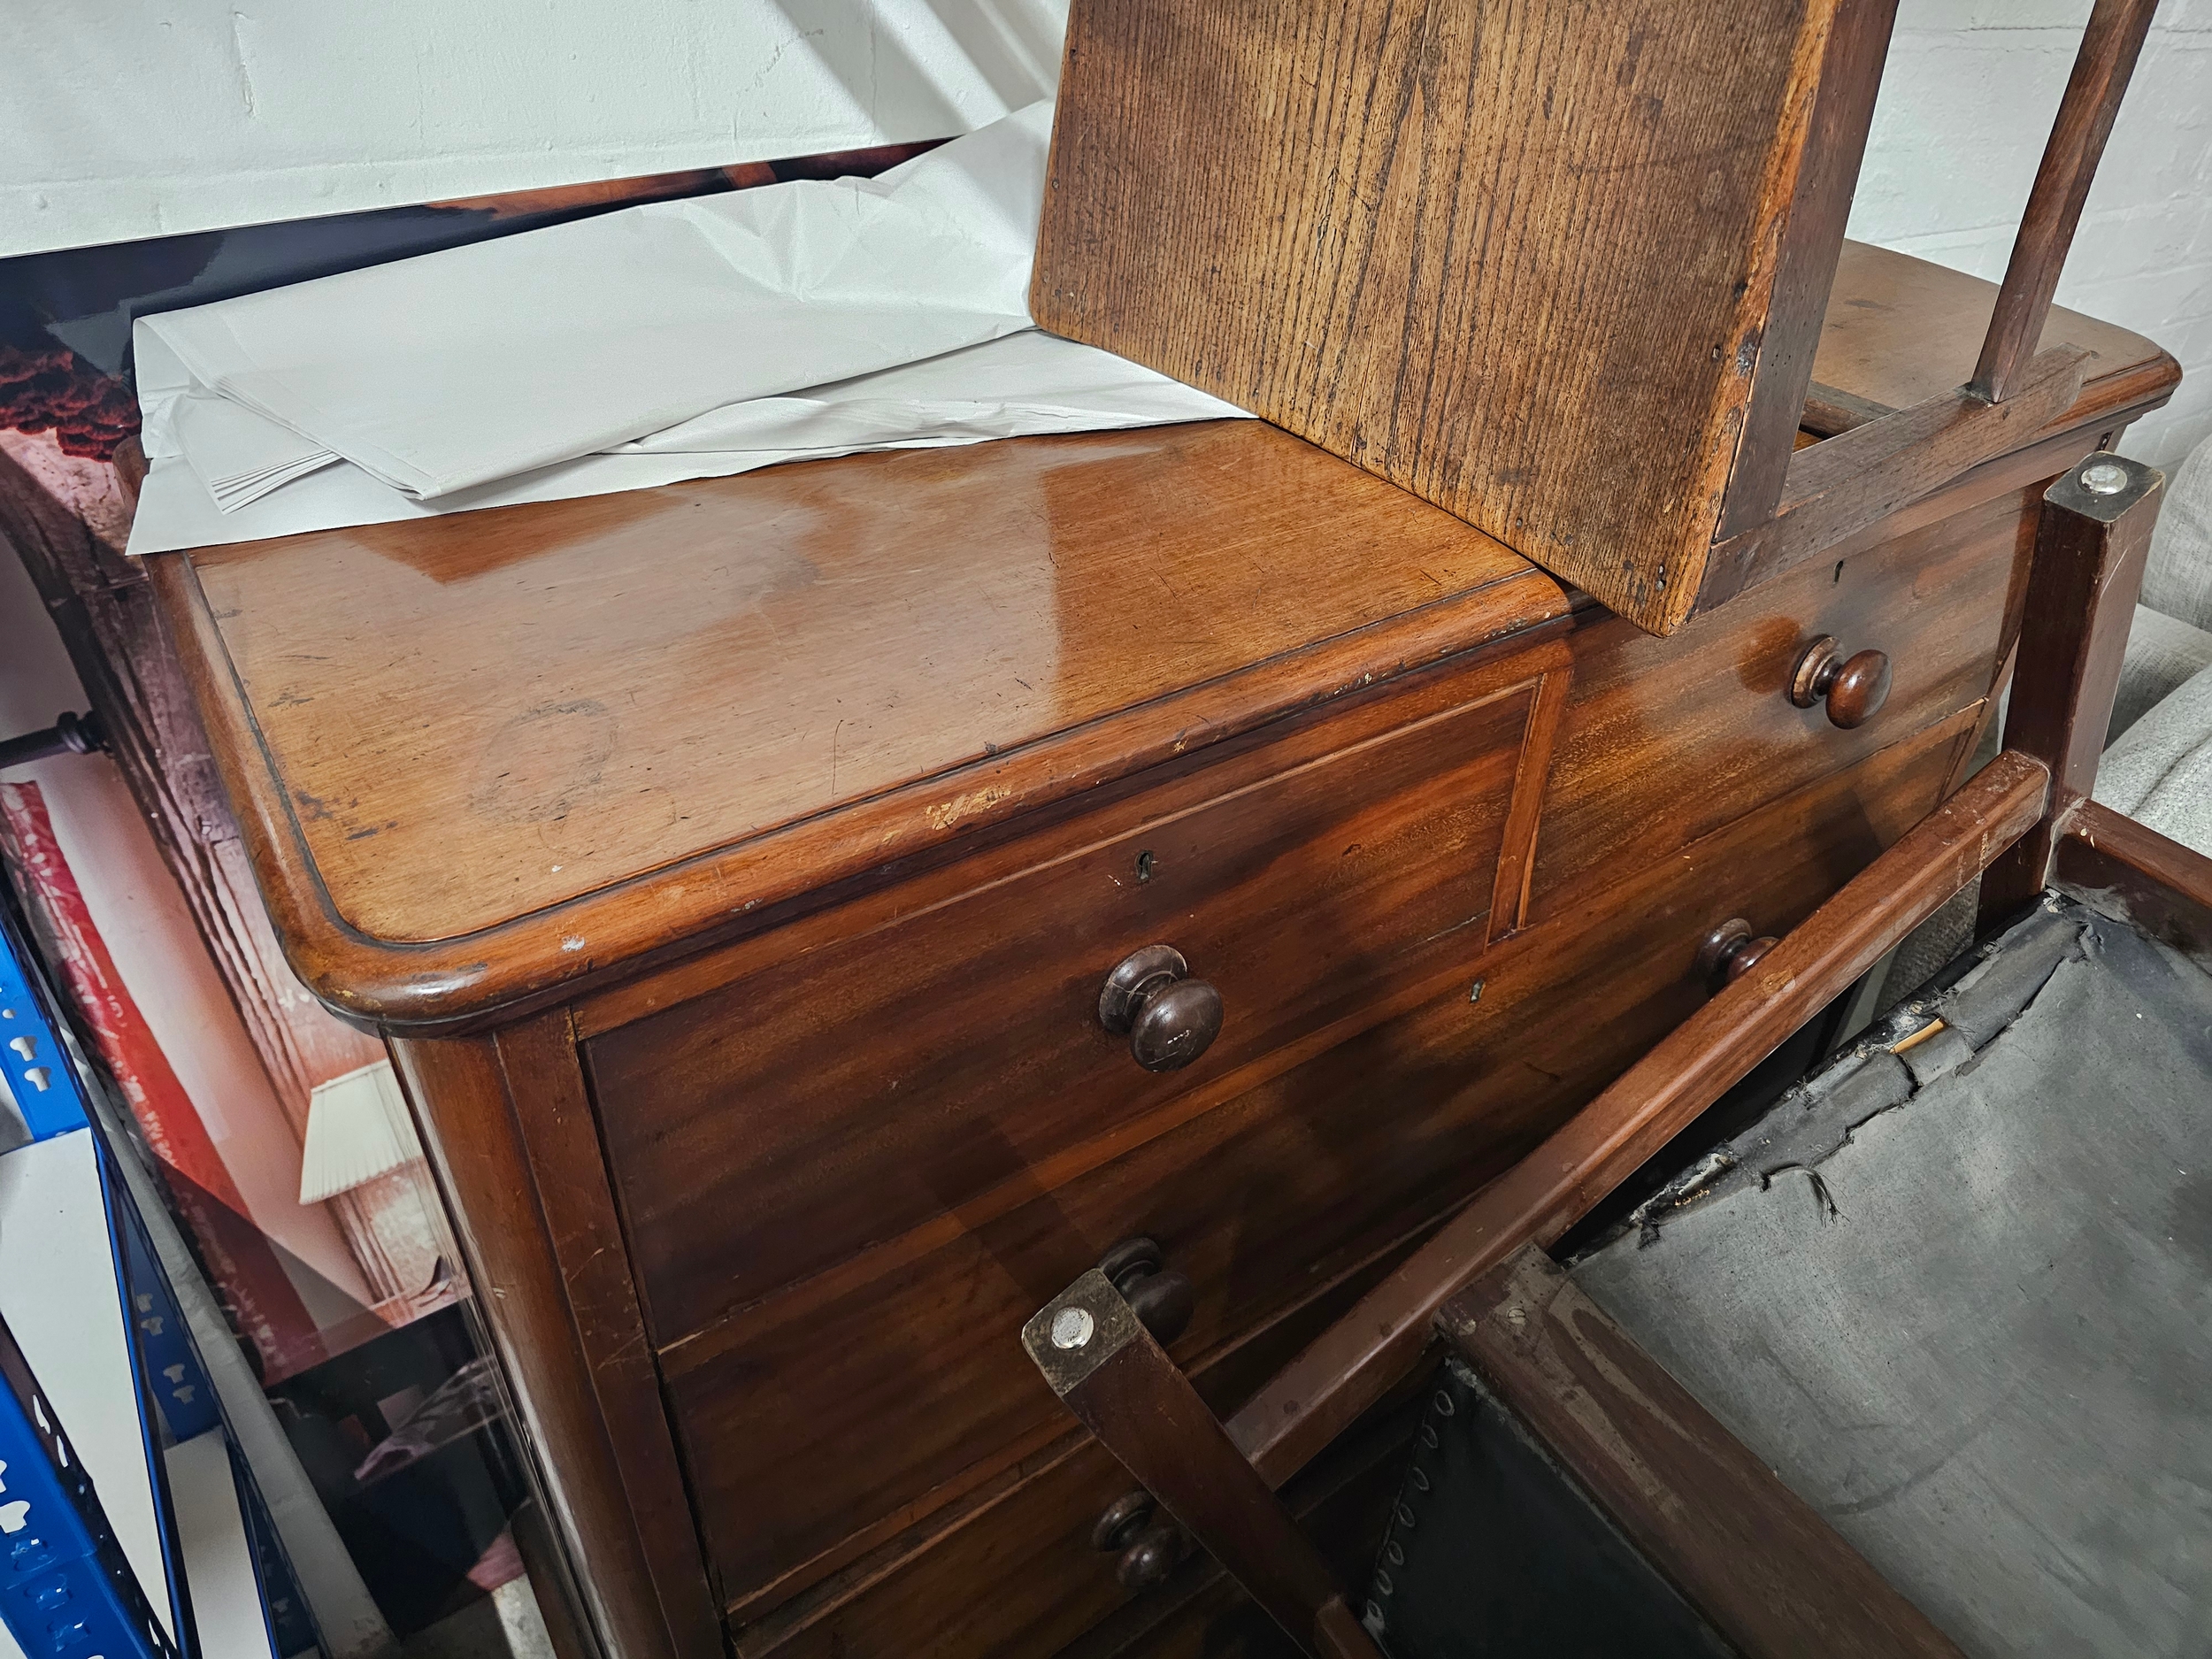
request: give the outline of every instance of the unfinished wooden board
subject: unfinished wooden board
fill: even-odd
[[[1741,434],[1770,310],[1797,314],[1774,291],[1787,222],[1820,242],[1787,279],[1826,289],[1841,218],[1792,207],[1818,93],[1871,108],[1863,51],[1829,49],[1867,24],[1852,0],[1632,0],[1602,8],[1561,0],[1076,0],[1071,22],[1032,303],[1046,328],[1102,345],[1230,399],[1458,513],[1655,632],[1678,626],[1694,596]],[[1806,173],[1811,193],[1847,200],[1850,183]]]

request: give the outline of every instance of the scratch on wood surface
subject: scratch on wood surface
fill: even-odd
[[[949,828],[966,818],[988,810],[1009,796],[1010,791],[1001,786],[991,786],[982,789],[962,795],[929,809],[926,816],[933,828],[941,830]]]

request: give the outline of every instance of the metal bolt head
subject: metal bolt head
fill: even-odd
[[[2084,488],[2095,495],[2107,495],[2117,494],[2126,488],[2129,481],[2129,474],[2126,468],[2111,462],[2101,462],[2085,468],[2080,476],[2080,481]]]
[[[1056,1348],[1065,1350],[1082,1348],[1090,1340],[1094,1330],[1094,1319],[1087,1310],[1078,1307],[1067,1307],[1061,1310],[1055,1315],[1049,1331],[1050,1340]]]

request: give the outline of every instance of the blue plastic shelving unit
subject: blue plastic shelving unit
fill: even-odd
[[[8,907],[0,903],[0,1070],[31,1141],[0,1159],[22,1157],[63,1137],[80,1135],[96,1171],[115,1294],[119,1302],[161,1559],[156,1584],[134,1569],[54,1403],[37,1379],[5,1320],[0,1317],[0,1621],[27,1659],[241,1659],[202,1647],[164,1452],[211,1433],[221,1433],[255,1576],[268,1654],[296,1654],[319,1647],[258,1493],[223,1424],[219,1403],[142,1220],[88,1101],[74,1051],[62,1039],[46,989]]]

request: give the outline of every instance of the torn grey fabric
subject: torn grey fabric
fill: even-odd
[[[1639,1212],[1640,1225],[1586,1256],[1572,1271],[1582,1287],[1971,1655],[2200,1655],[2212,1650],[2212,979],[2171,950],[2072,904],[2048,900],[1953,987],[1857,1049]]]

